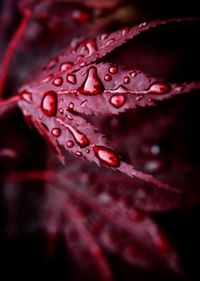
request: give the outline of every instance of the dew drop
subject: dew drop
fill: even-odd
[[[82,157],[82,155],[83,155],[81,151],[76,151],[75,154],[77,157]]]
[[[59,137],[61,134],[61,129],[59,128],[53,128],[51,132],[54,137]]]
[[[106,147],[102,146],[93,145],[92,147],[96,157],[104,164],[111,167],[119,167],[120,165],[120,161],[119,157],[115,152],[110,149]]]
[[[107,81],[111,81],[112,80],[112,76],[108,74],[107,73],[104,77],[104,80]]]
[[[123,37],[125,35],[128,33],[129,29],[130,28],[126,27],[124,28],[123,28],[121,32]]]
[[[68,74],[67,77],[67,81],[72,84],[76,84],[77,82],[76,76],[73,74]]]
[[[144,95],[142,94],[138,94],[136,97],[136,101],[139,101],[143,99],[144,97]]]
[[[56,92],[52,91],[50,91],[45,93],[41,103],[41,108],[44,114],[48,116],[55,116],[57,112],[57,96]]]
[[[153,94],[157,95],[164,94],[168,93],[170,90],[170,85],[166,83],[162,82],[156,82],[152,84],[147,91],[148,94]]]
[[[65,113],[64,112],[63,108],[59,108],[59,113],[61,114]]]
[[[86,42],[86,47],[88,51],[89,56],[90,55],[96,52],[97,51],[97,47],[96,42],[95,40],[90,40],[87,44]]]
[[[62,77],[58,77],[54,79],[53,84],[56,86],[61,86],[63,83],[63,78]]]
[[[130,74],[132,78],[135,78],[137,74],[137,72],[136,71],[132,71]]]
[[[98,76],[96,67],[91,67],[88,71],[87,76],[82,86],[79,88],[79,92],[84,95],[94,95],[99,94],[103,92],[104,88],[100,79]]]
[[[127,76],[125,76],[123,82],[126,84],[130,83],[130,78]]]
[[[29,92],[25,90],[21,92],[19,93],[21,94],[19,94],[21,98],[25,101],[30,104],[32,103],[32,94]]]
[[[68,71],[70,68],[71,70],[71,68],[73,65],[73,63],[69,62],[63,62],[65,63],[61,64],[60,68],[61,72]]]
[[[68,148],[72,148],[74,146],[74,142],[71,140],[70,140],[66,142],[66,144]]]
[[[88,149],[86,149],[86,153],[89,154],[90,152],[90,150]]]
[[[87,104],[88,100],[83,100],[85,101],[81,102],[81,106],[83,107]]]
[[[112,74],[116,74],[118,72],[118,68],[116,66],[112,66],[109,68],[109,72]]]
[[[125,102],[125,97],[122,95],[116,94],[118,95],[113,95],[110,100],[111,105],[112,105],[117,108],[119,108],[123,106]]]
[[[87,137],[82,133],[77,130],[71,126],[66,124],[65,126],[66,126],[74,138],[77,143],[81,148],[85,147],[89,145],[89,141]]]
[[[76,21],[81,23],[85,23],[89,21],[90,19],[90,14],[88,12],[81,10],[75,10],[72,14],[72,18]]]
[[[74,103],[70,103],[68,107],[68,109],[73,110],[74,108]]]

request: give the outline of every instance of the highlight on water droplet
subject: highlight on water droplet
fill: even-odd
[[[98,75],[96,67],[92,66],[93,67],[90,67],[87,73],[87,76],[84,82],[80,88],[79,87],[79,92],[84,95],[94,95],[102,93],[104,89],[103,85]]]
[[[155,82],[152,84],[151,85],[147,91],[148,94],[152,94],[159,95],[165,94],[169,92],[170,92],[171,88],[170,85],[166,83],[161,81],[162,82]]]
[[[102,146],[96,145],[92,145],[93,150],[95,155],[100,161],[102,163],[105,165],[112,167],[119,167],[120,165],[120,161],[119,157],[114,151],[109,148]]]
[[[68,107],[68,109],[73,110],[74,108],[74,103],[70,103]]]
[[[104,77],[104,80],[107,81],[111,81],[112,80],[112,76],[108,74],[107,73]]]
[[[111,104],[112,105],[117,108],[119,108],[123,106],[125,102],[125,97],[123,95],[117,94],[118,95],[114,95],[110,98],[110,102]]]
[[[73,65],[73,63],[69,62],[65,62],[61,64],[60,68],[61,72],[68,71],[70,68],[71,70],[71,68]]]
[[[42,100],[41,105],[41,109],[45,115],[50,116],[55,116],[57,112],[57,96],[56,92],[52,91],[49,91],[45,93]]]
[[[59,128],[53,128],[51,132],[54,137],[59,137],[61,134],[61,129]]]
[[[130,83],[130,78],[127,76],[125,76],[123,82],[126,84]]]
[[[80,151],[76,151],[75,154],[77,157],[82,157],[83,153]]]

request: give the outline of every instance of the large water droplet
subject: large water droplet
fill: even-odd
[[[93,145],[92,147],[96,157],[100,160],[100,162],[108,166],[113,167],[119,167],[120,165],[120,160],[118,155],[113,151],[109,148],[102,146]]]
[[[87,137],[82,133],[77,130],[71,126],[67,124],[66,125],[66,126],[74,138],[77,143],[81,148],[85,147],[89,145],[89,141]]]
[[[61,129],[59,128],[53,128],[51,132],[53,136],[58,137],[59,137],[61,133]]]
[[[154,82],[149,88],[147,91],[148,94],[157,94],[155,95],[165,94],[169,92],[170,90],[170,85],[164,82]]]
[[[76,84],[77,82],[76,76],[73,74],[68,74],[67,77],[67,81],[72,84]]]
[[[99,94],[103,92],[104,88],[100,79],[98,76],[96,67],[91,67],[88,71],[87,76],[83,84],[79,89],[79,91],[81,94],[88,95],[94,95]]]
[[[44,114],[48,116],[55,116],[57,112],[57,96],[56,92],[52,91],[50,91],[45,93],[41,103],[41,108]]]
[[[119,108],[123,106],[125,102],[125,97],[122,95],[120,95],[116,94],[118,95],[113,95],[110,100],[111,105],[112,105],[117,108]]]

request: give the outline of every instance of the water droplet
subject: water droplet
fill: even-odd
[[[30,104],[32,103],[32,94],[29,92],[25,90],[21,92],[19,93],[21,94],[19,94],[21,98],[25,101]]]
[[[58,61],[57,58],[52,59],[47,65],[46,68],[50,70],[50,69],[54,68],[57,64]]]
[[[74,146],[74,142],[71,140],[70,140],[66,142],[66,144],[68,148],[72,148]]]
[[[74,12],[73,10],[72,17],[75,21],[82,23],[85,23],[89,21],[90,19],[90,14],[88,12],[81,10],[75,10]]]
[[[82,157],[83,154],[81,153],[83,152],[77,151],[76,150],[75,155],[78,157]]]
[[[102,41],[103,41],[108,38],[109,34],[107,33],[103,33],[100,38]]]
[[[68,109],[73,110],[74,106],[74,103],[70,103],[68,107]]]
[[[85,62],[81,62],[83,63],[80,63],[80,67],[84,67],[86,65]]]
[[[104,80],[107,81],[111,81],[112,80],[112,76],[108,74],[107,73],[104,77]]]
[[[59,113],[62,114],[64,113],[64,109],[63,108],[59,108]]]
[[[97,51],[97,47],[96,42],[95,40],[90,40],[90,41],[86,43],[86,47],[88,51],[89,56],[90,55],[96,52]]]
[[[162,82],[156,82],[152,84],[147,91],[148,94],[157,94],[155,95],[165,94],[169,92],[170,90],[170,85],[166,83]]]
[[[48,116],[55,116],[57,112],[57,96],[56,92],[52,91],[50,91],[45,93],[41,103],[41,108],[44,114]]]
[[[112,66],[109,68],[109,72],[112,74],[116,74],[118,72],[118,68],[116,66]]]
[[[126,84],[130,83],[130,78],[127,76],[125,76],[123,82]]]
[[[125,102],[125,97],[122,95],[120,95],[116,94],[118,95],[113,95],[110,100],[110,102],[114,107],[119,108],[123,106]]]
[[[130,74],[132,78],[135,78],[137,74],[137,72],[136,71],[132,71]]]
[[[88,100],[83,100],[85,101],[81,102],[81,106],[84,107],[85,105],[86,103],[87,105]]]
[[[115,152],[108,148],[103,146],[92,145],[93,150],[95,154],[95,155],[101,162],[102,163],[111,167],[119,167],[120,165],[120,161],[119,157]]]
[[[67,77],[67,81],[72,84],[76,84],[77,82],[76,76],[73,74],[68,74]]]
[[[61,64],[60,68],[61,72],[68,71],[73,65],[73,63],[69,62],[63,62],[65,63]]]
[[[143,99],[144,97],[144,95],[142,94],[138,94],[136,97],[136,101],[139,101]]]
[[[90,154],[88,153],[90,153],[90,149],[86,149],[86,153]]]
[[[86,79],[83,84],[79,89],[79,91],[81,94],[88,95],[94,95],[99,94],[103,92],[104,88],[101,81],[98,76],[96,67],[91,67],[88,71]]]
[[[65,126],[66,126],[74,138],[77,143],[81,148],[85,147],[89,145],[89,141],[87,137],[82,133],[77,130],[71,126],[66,124]]]
[[[54,79],[53,84],[56,86],[61,86],[63,83],[63,78],[62,77],[58,77]]]
[[[72,121],[73,119],[73,117],[69,114],[67,114],[66,117],[70,120]]]
[[[53,136],[58,137],[59,137],[61,133],[61,129],[59,128],[53,128],[51,132]]]
[[[129,29],[130,28],[126,27],[124,28],[123,28],[121,32],[123,37],[125,35],[128,33]]]
[[[42,83],[46,83],[50,81],[53,77],[53,75],[51,74],[49,75],[42,80]]]

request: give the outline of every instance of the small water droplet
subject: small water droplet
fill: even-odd
[[[82,157],[82,155],[83,155],[81,151],[76,151],[75,154],[77,157]]]
[[[129,29],[130,28],[126,27],[124,28],[123,28],[121,32],[123,37],[125,35],[128,33]]]
[[[54,137],[59,137],[61,134],[61,129],[59,128],[53,128],[51,132]]]
[[[65,126],[67,127],[69,131],[72,135],[77,143],[81,148],[83,148],[89,145],[89,141],[87,137],[82,133],[71,126],[66,124]]]
[[[74,142],[72,140],[68,140],[66,143],[66,144],[68,148],[72,148],[74,146]]]
[[[68,109],[73,110],[74,108],[74,103],[70,103],[68,107]]]
[[[136,101],[139,101],[143,99],[144,97],[144,95],[142,94],[138,94],[136,97]]]
[[[50,92],[46,92],[43,97],[41,104],[41,108],[44,114],[48,116],[55,116],[57,112],[57,96],[56,92],[52,91],[48,91]]]
[[[87,104],[88,100],[83,100],[85,101],[81,102],[81,106],[83,107]]]
[[[157,95],[164,94],[168,93],[170,90],[170,85],[164,82],[154,82],[149,88],[147,91],[148,94],[153,94]]]
[[[69,114],[67,114],[66,117],[70,120],[72,121],[73,119],[73,117]]]
[[[72,84],[76,84],[77,82],[76,76],[73,74],[68,74],[67,77],[67,81]]]
[[[86,149],[86,153],[90,154],[88,153],[90,153],[90,149]]]
[[[107,81],[111,81],[112,80],[112,76],[108,74],[107,73],[104,77],[104,80]]]
[[[81,68],[85,66],[86,65],[85,62],[81,62],[83,63],[80,63],[80,66]]]
[[[76,21],[81,23],[85,23],[89,21],[90,19],[90,14],[87,12],[82,10],[76,9],[78,10],[74,10],[72,14],[72,18]]]
[[[119,108],[123,106],[125,102],[125,97],[122,95],[120,95],[116,94],[118,95],[113,95],[110,100],[110,102],[114,107]]]
[[[118,68],[116,66],[112,66],[109,68],[109,72],[112,74],[116,74],[118,72]]]
[[[97,50],[96,40],[90,40],[90,41],[86,43],[86,47],[88,51],[89,56],[90,55],[96,52]]]
[[[56,86],[61,86],[63,83],[63,78],[62,77],[58,77],[54,79],[53,84]]]
[[[132,78],[135,78],[137,74],[137,72],[136,71],[132,71],[130,74]]]
[[[94,95],[99,94],[103,92],[104,88],[101,81],[98,76],[96,67],[90,67],[88,71],[87,76],[83,84],[79,89],[79,92],[84,95]]]
[[[95,155],[101,162],[102,163],[111,167],[119,167],[120,165],[120,160],[118,155],[113,151],[109,148],[102,146],[92,145],[93,150],[95,154]]]
[[[64,109],[63,108],[59,108],[59,113],[62,114],[64,113]]]
[[[30,104],[32,103],[32,94],[29,92],[25,90],[19,93],[19,94],[21,98],[25,101]]]
[[[42,83],[46,83],[50,81],[53,77],[53,75],[51,74],[49,75],[43,79],[42,78]]]
[[[108,38],[109,34],[107,33],[103,33],[100,37],[101,40],[103,41]]]
[[[69,62],[65,62],[61,64],[60,68],[61,72],[68,71],[70,68],[71,70],[71,68],[73,65],[73,63]]]
[[[130,83],[130,78],[127,76],[125,76],[123,82],[126,84]]]

